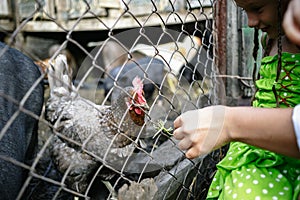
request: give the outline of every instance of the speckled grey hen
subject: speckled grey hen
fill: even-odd
[[[59,171],[64,174],[67,173],[66,178],[66,183],[68,187],[81,193],[85,192],[91,178],[97,169],[102,163],[115,169],[120,170],[126,157],[132,153],[134,146],[133,142],[141,130],[141,126],[144,125],[145,111],[148,107],[147,103],[143,95],[143,82],[137,77],[132,81],[133,86],[126,87],[120,93],[117,99],[113,102],[111,106],[97,105],[90,101],[80,96],[71,82],[65,57],[60,54],[54,61],[49,71],[49,75],[50,97],[46,106],[46,119],[52,123],[55,131],[54,139],[52,145],[52,157]],[[99,174],[105,178],[109,178],[113,173],[112,171],[107,174]]]

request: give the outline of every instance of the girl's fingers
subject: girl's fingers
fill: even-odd
[[[174,138],[178,140],[182,140],[185,136],[182,130],[182,127],[178,127],[180,128],[175,129],[173,133]]]
[[[185,155],[186,155],[187,158],[192,159],[197,157],[200,156],[200,149],[197,148],[197,146],[194,146],[188,150]]]
[[[174,128],[176,129],[182,126],[182,119],[181,115],[175,119],[174,124]]]
[[[188,139],[184,138],[186,139],[181,140],[178,144],[178,147],[182,150],[186,150],[190,148],[192,144],[192,142]]]

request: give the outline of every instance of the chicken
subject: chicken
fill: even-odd
[[[58,170],[66,176],[66,182],[67,186],[76,191],[81,193],[85,192],[93,175],[102,164],[108,168],[112,168],[118,170],[122,168],[124,160],[131,155],[136,143],[134,141],[138,136],[145,121],[145,117],[148,106],[144,96],[142,81],[137,76],[132,82],[133,86],[122,89],[117,98],[110,106],[97,105],[90,101],[81,97],[77,92],[69,76],[67,63],[64,55],[58,55],[49,71],[49,75],[50,97],[46,105],[46,119],[53,124],[54,135],[54,139],[51,145],[52,157]],[[116,173],[110,169],[108,173],[98,175],[104,179],[108,179]]]

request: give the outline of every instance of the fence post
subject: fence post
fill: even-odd
[[[222,75],[226,75],[226,59],[227,55],[226,50],[227,43],[226,45],[227,25],[227,18],[226,14],[227,4],[227,0],[215,1],[214,10],[214,29],[213,27],[215,41],[214,56],[215,54],[214,60],[216,68],[219,72],[218,73]],[[222,87],[226,83],[226,79],[224,77],[223,79],[219,79],[219,84],[215,86],[217,87],[216,96],[217,99],[215,101],[216,104],[226,104],[225,99],[221,97],[227,94],[221,94],[225,92],[224,91]]]
[[[227,25],[226,46],[227,46],[226,50],[227,54],[226,57],[227,58],[226,63],[226,74],[230,76],[230,75],[234,76],[238,75],[239,68],[241,65],[241,57],[239,53],[242,49],[241,49],[241,34],[240,30],[241,22],[241,14],[238,9],[238,7],[234,4],[232,0],[227,0]],[[227,105],[237,105],[237,101],[240,95],[239,82],[238,78],[227,78],[226,83],[226,87]]]

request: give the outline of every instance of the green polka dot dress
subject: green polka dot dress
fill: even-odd
[[[297,200],[300,193],[300,160],[295,159],[281,155],[239,142],[232,142],[226,156],[217,166],[218,170],[211,184],[208,194],[207,199],[221,199],[228,200],[233,199],[244,200]],[[263,58],[260,70],[260,79],[255,82],[258,89],[255,95],[255,100],[252,106],[259,107],[276,107],[276,100],[272,90],[273,85],[275,85],[278,97],[279,107],[293,107],[300,103],[300,54],[282,53],[282,68],[279,79],[276,83],[277,65],[277,56],[270,56]]]

